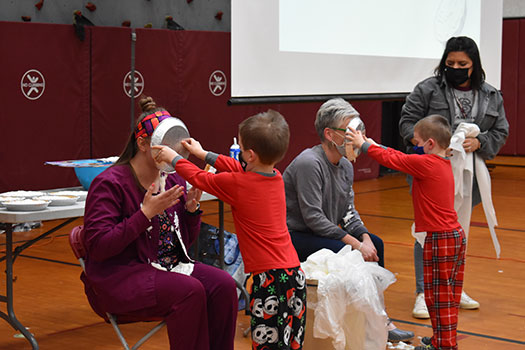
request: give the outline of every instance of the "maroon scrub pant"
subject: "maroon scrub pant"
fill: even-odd
[[[156,296],[157,304],[149,308],[133,312],[133,316],[156,317],[165,317],[171,350],[205,350],[209,349],[226,350],[233,350],[237,315],[238,311],[238,302],[235,282],[227,272],[202,263],[195,263],[194,270],[191,276],[158,270],[156,274]]]

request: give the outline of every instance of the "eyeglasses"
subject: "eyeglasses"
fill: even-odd
[[[330,129],[337,130],[341,131],[346,132],[346,129],[333,127],[330,127]]]

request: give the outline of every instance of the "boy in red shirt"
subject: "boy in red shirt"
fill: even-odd
[[[355,147],[359,148],[384,166],[413,175],[412,194],[416,232],[427,232],[423,251],[425,300],[432,322],[433,338],[423,337],[421,346],[417,346],[415,350],[447,349],[457,350],[456,334],[459,304],[462,291],[466,241],[464,232],[457,220],[457,215],[454,209],[454,180],[450,160],[446,157],[451,137],[450,125],[446,119],[439,115],[432,115],[420,120],[414,127],[414,138],[417,142],[416,150],[425,154],[407,154],[369,142],[359,131],[351,130],[346,132],[346,137]]]
[[[246,272],[253,274],[253,285],[250,293],[252,344],[252,349],[301,349],[303,344],[306,316],[306,289],[304,272],[300,268],[299,260],[286,225],[286,208],[284,186],[281,173],[273,166],[285,156],[289,142],[289,128],[284,118],[277,112],[270,110],[245,119],[239,126],[239,142],[241,150],[238,161],[229,157],[204,150],[198,141],[191,139],[182,142],[183,146],[195,156],[216,168],[220,173],[214,174],[202,170],[167,146],[154,146],[158,152],[154,159],[158,162],[170,162],[179,174],[194,186],[214,195],[231,205],[233,218]]]

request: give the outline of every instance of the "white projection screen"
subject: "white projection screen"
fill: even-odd
[[[402,95],[411,92],[416,83],[432,75],[441,57],[446,40],[451,37],[464,35],[473,38],[480,48],[482,63],[489,83],[500,89],[501,70],[502,0],[232,0],[231,67],[231,91],[232,99],[272,97],[344,95],[374,96],[378,98],[387,95]]]

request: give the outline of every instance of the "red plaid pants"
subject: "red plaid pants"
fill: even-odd
[[[423,254],[425,299],[431,320],[433,329],[432,345],[437,349],[448,350],[457,350],[456,333],[458,317],[458,312],[463,283],[464,273],[466,242],[465,233],[460,226],[456,230],[445,232],[428,232],[425,241]]]

